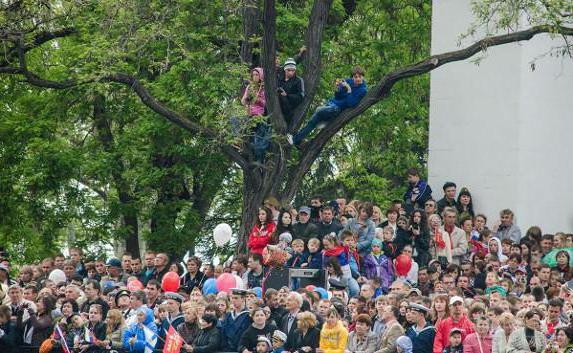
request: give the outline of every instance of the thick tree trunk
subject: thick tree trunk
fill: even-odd
[[[258,0],[243,0],[242,10],[243,24],[243,35],[244,37],[241,44],[240,55],[242,61],[250,66],[258,66],[260,62],[259,55],[254,53],[255,43],[253,39],[260,33],[260,13]]]
[[[140,255],[140,251],[138,235],[138,213],[133,204],[135,200],[131,195],[129,191],[129,184],[123,177],[124,166],[121,161],[115,154],[113,135],[111,128],[111,120],[107,117],[105,97],[101,94],[96,94],[93,104],[94,110],[94,124],[97,135],[105,151],[113,155],[110,159],[115,165],[111,168],[111,172],[114,186],[116,188],[121,206],[121,219],[122,225],[125,229],[125,239],[126,251],[138,256]]]

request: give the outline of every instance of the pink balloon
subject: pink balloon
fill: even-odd
[[[133,280],[128,282],[127,287],[128,290],[132,292],[139,290],[143,290],[144,288],[143,284],[138,280],[136,279]]]
[[[237,287],[237,282],[235,277],[230,273],[222,273],[216,280],[216,282],[217,290],[222,291],[229,293],[231,289]]]
[[[166,292],[175,292],[179,289],[180,281],[179,275],[175,272],[168,272],[163,276],[162,281],[162,289]]]

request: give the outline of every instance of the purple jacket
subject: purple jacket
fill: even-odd
[[[381,283],[381,287],[386,294],[388,289],[393,281],[394,276],[393,272],[393,265],[391,260],[386,256],[382,254],[377,257],[370,253],[364,259],[364,268],[365,274],[368,279],[380,278]]]

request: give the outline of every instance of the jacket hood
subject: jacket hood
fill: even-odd
[[[413,345],[411,340],[409,337],[405,336],[401,336],[396,339],[396,345],[402,348],[405,353],[411,353],[413,349]]]
[[[251,72],[255,71],[259,73],[261,81],[262,82],[264,82],[264,73],[263,68],[259,67],[256,67],[252,69]]]
[[[145,318],[143,324],[146,325],[150,324],[154,319],[153,310],[150,309],[146,307],[140,307],[137,311],[137,313],[142,312],[145,314]]]

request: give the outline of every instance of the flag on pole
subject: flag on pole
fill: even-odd
[[[55,330],[55,336],[54,338],[59,341],[61,346],[64,353],[71,353],[66,341],[65,336],[61,330],[60,326],[57,324],[56,323]]]
[[[182,338],[176,330],[170,324],[168,332],[166,334],[165,342],[164,346],[163,353],[179,353],[183,343],[183,339]]]
[[[153,353],[154,350],[157,342],[158,337],[157,334],[150,329],[146,326],[143,326],[143,329],[145,337],[145,342],[144,353]]]

